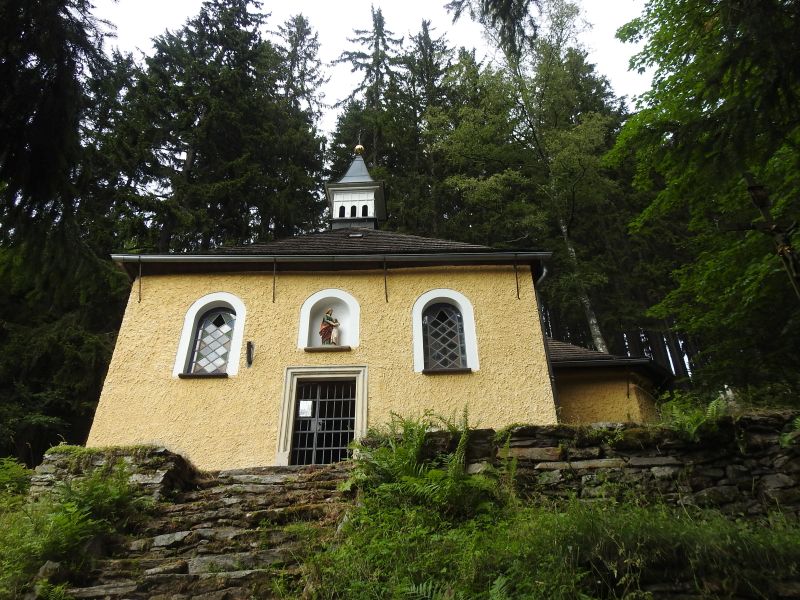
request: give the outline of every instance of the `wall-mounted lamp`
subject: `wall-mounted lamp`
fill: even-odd
[[[251,367],[253,362],[255,351],[255,345],[252,341],[248,341],[246,345],[246,355],[247,367]]]

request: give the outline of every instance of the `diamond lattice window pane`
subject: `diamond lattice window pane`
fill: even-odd
[[[235,321],[235,315],[230,309],[224,308],[212,309],[202,317],[198,323],[191,363],[191,373],[213,374],[226,372],[227,362],[226,357],[229,353]]]
[[[460,310],[453,306],[448,304],[434,304],[426,309],[423,315],[423,341],[426,369],[454,369],[467,367],[463,320]]]

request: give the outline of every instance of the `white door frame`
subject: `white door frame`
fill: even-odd
[[[275,464],[279,466],[288,466],[290,456],[296,404],[297,386],[299,381],[332,380],[355,380],[355,408],[354,439],[358,439],[366,433],[367,427],[367,365],[348,365],[344,366],[307,366],[287,367],[285,373],[283,393],[279,410],[278,439]]]

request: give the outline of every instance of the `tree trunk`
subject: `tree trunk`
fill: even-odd
[[[667,328],[664,333],[668,350],[671,356],[673,371],[678,378],[689,378],[690,376],[687,367],[685,357],[685,353],[681,347],[679,339],[673,331]]]
[[[174,232],[175,223],[175,219],[173,214],[169,208],[167,208],[167,212],[162,223],[157,244],[157,248],[158,252],[163,253],[169,252],[171,244],[171,240]]]
[[[783,229],[774,221],[771,211],[772,202],[766,189],[756,181],[752,173],[744,172],[744,178],[747,183],[751,200],[764,220],[764,228],[759,230],[772,237],[776,253],[781,261],[790,283],[799,301],[800,299],[800,261],[791,244],[791,237],[796,227],[795,223],[787,229]]]
[[[581,286],[579,292],[579,301],[583,307],[592,339],[596,349],[602,352],[608,352],[608,347],[602,334],[598,321],[587,292]],[[576,268],[578,263],[575,250],[570,238],[567,224],[564,220],[560,218],[559,225],[570,260],[573,264]]]

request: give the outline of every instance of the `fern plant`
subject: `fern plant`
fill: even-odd
[[[718,420],[730,413],[730,406],[726,397],[720,396],[708,402],[694,394],[685,392],[672,392],[669,399],[660,405],[661,424],[671,429],[690,440],[697,441],[702,427],[714,426]]]
[[[368,442],[357,445],[357,459],[352,481],[365,495],[378,500],[386,506],[404,506],[415,505],[433,508],[445,519],[466,519],[482,512],[490,511],[502,504],[506,496],[494,472],[469,476],[466,472],[466,462],[469,439],[468,414],[465,410],[460,428],[452,428],[445,420],[428,413],[418,420],[403,418],[395,415],[383,431],[372,431]],[[458,440],[455,451],[424,459],[426,435],[432,429],[445,423]]]
[[[433,580],[429,580],[419,584],[409,583],[402,587],[400,591],[404,596],[410,600],[454,600],[452,592],[444,584],[435,582]]]
[[[795,439],[794,433],[800,431],[800,416],[796,416],[791,423],[789,431],[780,434],[779,439],[779,443],[782,448],[786,448],[790,447]]]

